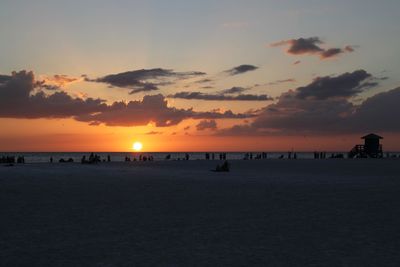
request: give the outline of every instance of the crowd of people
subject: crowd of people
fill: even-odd
[[[25,157],[23,156],[17,156],[19,157],[11,156],[2,156],[0,159],[0,163],[6,163],[10,164],[19,163],[23,163],[21,164],[25,163]]]
[[[19,157],[11,156],[2,156],[0,159],[0,163],[6,163],[10,164],[17,163],[25,163],[25,157],[23,156],[17,156]]]
[[[151,155],[145,156],[147,155],[139,155],[139,157],[138,158],[134,157],[131,160],[130,156],[125,156],[125,160],[124,160],[125,162],[136,161],[154,161],[154,157]]]
[[[101,162],[101,159],[99,155],[92,153],[91,153],[89,157],[88,158],[87,160],[86,155],[83,156],[81,160],[81,163],[84,164],[93,164]],[[108,162],[109,161],[111,161],[111,158],[109,154],[107,157]],[[103,161],[105,161],[104,159]]]
[[[216,158],[216,153],[205,153],[205,159],[208,160],[215,160]],[[217,160],[219,157],[219,160],[226,160],[227,156],[227,153],[218,153],[218,157]]]
[[[266,152],[256,153],[248,152],[243,155],[243,160],[260,160],[277,158],[278,159],[298,159],[297,152],[290,151],[286,154],[282,154],[277,157],[276,156],[269,156]],[[100,155],[93,153],[91,153],[88,157],[85,155],[82,156],[81,161],[82,164],[94,164],[102,162],[111,162],[111,156],[109,154],[102,159]],[[4,156],[4,155],[0,157],[0,164],[8,164],[12,165],[17,163],[20,164],[25,164],[25,157],[22,155],[16,156],[8,155]],[[342,159],[347,157],[342,153],[330,153],[329,155],[325,152],[319,152],[315,151],[311,156],[315,159]],[[124,162],[139,161],[153,161],[156,159],[151,155],[142,154],[134,156],[128,155],[124,157]],[[204,160],[220,160],[227,161],[227,153],[222,153],[208,152],[204,154]],[[172,154],[168,154],[163,158],[166,160],[185,160],[187,161],[191,159],[191,155],[189,153],[185,153],[178,157],[173,158]],[[75,162],[76,158],[69,157],[65,159],[63,158],[58,159],[58,163],[71,163]],[[386,158],[396,158],[400,157],[394,153],[385,153]],[[49,162],[53,163],[54,159],[51,155]],[[201,159],[201,157],[195,156],[194,155],[194,159]]]
[[[253,153],[247,153],[245,154],[243,159],[245,160],[262,159],[267,159],[268,157],[267,153],[263,152],[258,154],[257,154],[253,156]]]

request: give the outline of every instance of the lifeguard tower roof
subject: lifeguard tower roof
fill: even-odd
[[[382,139],[384,138],[380,136],[372,133],[370,134],[369,134],[365,136],[364,136],[360,139]]]

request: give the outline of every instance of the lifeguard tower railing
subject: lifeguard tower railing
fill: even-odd
[[[379,145],[378,150],[376,151],[367,151],[365,145],[356,145],[348,154],[348,158],[356,158],[354,157],[361,158],[378,158],[383,157],[383,152],[382,145]]]

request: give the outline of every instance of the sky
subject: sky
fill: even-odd
[[[360,137],[372,131],[383,136],[384,149],[400,152],[400,129],[398,104],[400,100],[400,17],[400,2],[394,0],[372,1],[368,0],[332,1],[317,0],[277,1],[236,0],[170,1],[104,1],[100,0],[62,1],[0,0],[0,151],[130,151],[134,141],[142,142],[145,151],[310,151],[317,150],[346,151],[361,142]]]

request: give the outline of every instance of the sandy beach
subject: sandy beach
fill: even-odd
[[[327,160],[285,160],[231,161],[231,173],[211,172],[219,161],[172,161],[104,163],[93,165],[48,163],[17,165],[10,167],[0,166],[0,266],[399,266],[400,262],[400,159],[370,160],[366,159],[352,160],[331,159]]]

